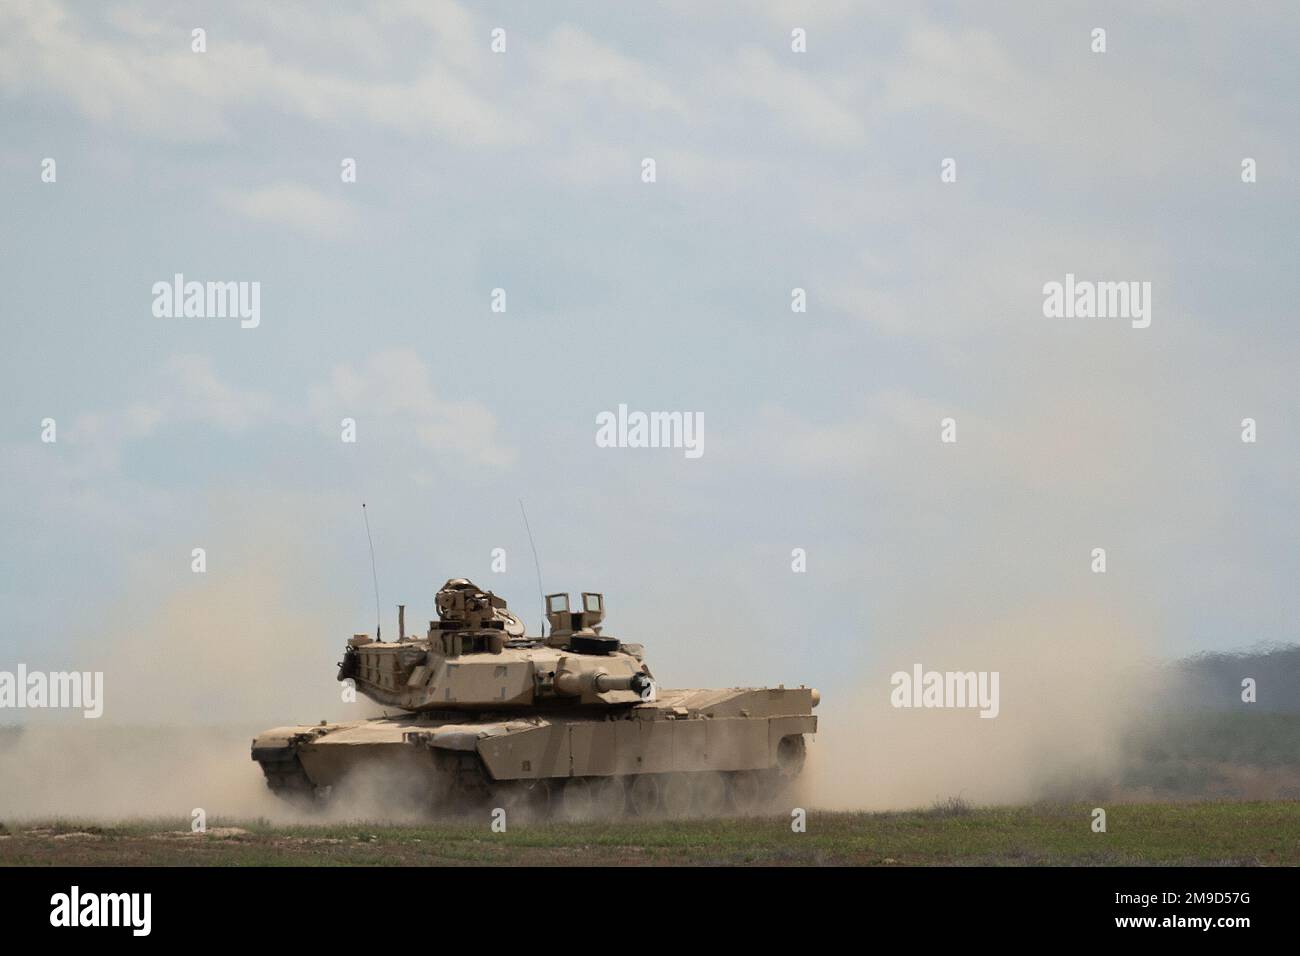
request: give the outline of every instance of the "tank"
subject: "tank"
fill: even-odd
[[[530,637],[502,598],[461,578],[448,580],[435,596],[437,617],[420,637],[405,634],[404,607],[399,607],[399,638],[391,642],[360,633],[347,641],[337,678],[397,715],[347,722],[281,727],[262,732],[252,743],[252,753],[274,793],[303,804],[322,805],[344,788],[365,784],[390,796],[398,793],[431,810],[462,810],[481,805],[514,809],[534,816],[579,819],[635,815],[710,815],[763,812],[787,797],[805,762],[807,736],[817,730],[818,691],[807,687],[663,690],[647,663],[643,646],[604,633],[605,602],[602,593],[584,591],[575,607],[564,592],[544,598],[549,634]]]

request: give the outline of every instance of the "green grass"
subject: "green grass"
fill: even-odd
[[[504,834],[491,832],[486,814],[483,821],[394,826],[362,823],[282,826],[263,821],[216,821],[202,836],[188,833],[188,819],[131,821],[107,826],[72,820],[0,825],[0,865],[456,865],[460,864],[827,865],[1300,865],[1300,801],[1114,805],[1107,808],[1107,833],[1092,833],[1090,805],[1061,805],[976,809],[949,803],[927,811],[874,814],[811,812],[806,833],[793,833],[786,817],[708,820],[514,825]],[[245,832],[221,835],[218,827],[236,827]]]

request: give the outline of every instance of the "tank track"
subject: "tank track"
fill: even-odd
[[[493,781],[476,753],[433,751],[436,782],[427,795],[431,812],[467,813],[483,806],[506,806],[534,819],[604,819],[653,815],[709,816],[763,812],[788,795],[804,764],[805,749],[802,737],[787,738],[778,757],[778,766],[768,770],[652,774],[617,777],[564,777],[525,781]],[[324,803],[331,788],[319,788],[310,780],[293,746],[259,751],[255,756],[264,773],[267,786],[276,796],[303,805]]]
[[[286,747],[283,751],[259,754],[257,759],[264,773],[267,786],[276,796],[299,801],[311,800],[315,798],[317,789],[308,776],[295,751]]]

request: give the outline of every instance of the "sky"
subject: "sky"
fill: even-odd
[[[608,632],[643,644],[661,681],[672,685],[809,684],[843,698],[876,665],[910,667],[917,639],[1022,628],[1049,649],[1065,616],[1112,622],[1142,654],[1160,658],[1300,639],[1297,202],[1300,197],[1300,11],[1292,4],[917,3],[529,4],[428,2],[308,3],[7,3],[0,14],[0,667],[72,667],[132,639],[130,660],[168,661],[171,646],[241,631],[244,649],[277,645],[282,627],[304,627],[279,681],[328,685],[345,637],[373,628],[376,605],[361,502],[367,503],[386,636],[396,632],[396,603],[422,623],[443,579],[465,575],[505,596],[535,631],[539,598],[522,499],[548,591],[604,591]],[[1043,315],[1044,286],[1066,278],[1151,283],[1151,322]],[[596,416],[622,406],[703,416],[703,450],[597,447]],[[154,283],[186,280],[260,283],[260,321],[154,315]],[[216,714],[220,691],[170,703]],[[1061,655],[1081,652],[1075,619]]]

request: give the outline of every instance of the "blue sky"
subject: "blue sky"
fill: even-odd
[[[646,643],[668,683],[792,682],[844,689],[928,630],[988,630],[1035,607],[1043,642],[1065,608],[1100,607],[1125,622],[1155,657],[1297,638],[1300,457],[1296,418],[1297,13],[1292,5],[1124,4],[660,4],[616,14],[604,5],[397,3],[314,5],[7,3],[0,13],[0,368],[6,400],[0,423],[0,661],[69,666],[102,634],[157,654],[220,603],[281,611],[311,625],[295,646],[327,678],[343,637],[372,624],[373,598],[359,502],[369,502],[385,609],[403,599],[420,621],[442,579],[466,574],[505,595],[535,626],[536,586],[517,499],[526,500],[548,589],[605,590],[610,631]],[[1152,282],[1153,323],[1042,317],[1042,285],[1065,276]],[[178,272],[194,279],[261,282],[262,324],[152,316],[150,287]],[[595,416],[618,406],[703,413],[706,453],[595,447]],[[248,640],[274,642],[281,617],[266,611],[243,620]],[[209,548],[209,574],[191,575],[190,550]],[[340,418],[357,419],[358,443],[339,442]],[[1088,570],[1095,546],[1108,548],[1107,575]],[[939,421],[957,419],[957,444],[940,444]],[[1240,442],[1241,418],[1258,420],[1259,442]],[[791,288],[807,289],[808,313],[790,312]],[[58,443],[40,443],[44,417],[58,420]],[[495,547],[508,550],[507,573],[488,571]],[[957,183],[939,181],[944,157],[957,159]],[[808,550],[808,572],[791,573],[794,547]],[[192,28],[207,30],[207,53],[190,51]],[[1090,51],[1092,28],[1107,29],[1107,52]],[[1258,182],[1241,182],[1242,158],[1257,160]],[[340,181],[343,158],[357,159],[357,183]],[[642,158],[656,158],[657,182],[640,181]],[[790,51],[794,27],[808,31],[807,53]],[[507,52],[490,51],[492,28],[507,30]],[[489,310],[495,287],[508,292],[507,313]],[[43,158],[57,160],[57,183],[41,182]]]

